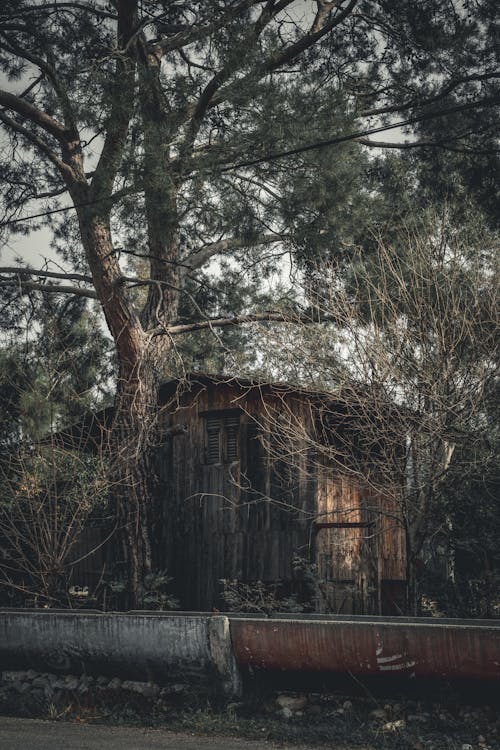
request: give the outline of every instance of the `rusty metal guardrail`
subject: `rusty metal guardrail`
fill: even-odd
[[[315,672],[391,677],[457,679],[500,680],[500,621],[420,618],[356,617],[343,616],[302,618],[290,617],[265,619],[258,617],[230,617],[230,630],[235,657],[240,668],[274,671]]]

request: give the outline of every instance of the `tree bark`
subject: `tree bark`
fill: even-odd
[[[158,568],[158,562],[154,538],[159,516],[157,507],[158,485],[155,467],[155,450],[161,439],[158,409],[159,388],[167,373],[171,344],[170,338],[148,334],[128,298],[112,243],[108,217],[86,210],[80,216],[81,233],[96,289],[102,304],[108,325],[116,344],[118,363],[118,378],[112,426],[105,447],[109,469],[111,502],[116,514],[119,542],[129,579],[129,607],[140,608],[144,606],[144,577]],[[169,290],[168,300],[156,298],[146,304],[152,309],[161,309],[166,317],[175,319],[177,309],[176,294]]]
[[[159,569],[157,534],[161,514],[159,506],[159,486],[155,459],[157,448],[162,439],[159,412],[159,390],[162,380],[158,362],[169,357],[169,343],[165,337],[158,337],[145,344],[134,369],[128,378],[121,377],[115,400],[115,409],[109,444],[112,483],[111,492],[119,527],[119,536],[129,578],[129,607],[140,608],[144,607],[145,577]]]

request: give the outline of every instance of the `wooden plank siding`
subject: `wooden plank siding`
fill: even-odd
[[[310,398],[292,390],[274,393],[272,387],[243,386],[236,381],[220,382],[205,377],[176,396],[175,408],[164,408],[165,443],[159,452],[163,561],[173,580],[174,593],[184,609],[205,610],[222,607],[220,579],[283,585],[288,592],[294,589],[293,557],[298,556],[317,565],[319,583],[314,605],[317,611],[374,614],[383,610],[381,580],[405,581],[404,535],[398,523],[377,511],[387,506],[392,515],[397,516],[397,502],[368,491],[357,480],[313,459],[313,448],[306,436],[312,433],[314,414]],[[237,408],[239,415],[236,459],[214,461],[216,440],[213,436],[207,463],[206,420],[218,418],[224,431],[225,413],[233,418]],[[318,528],[328,522],[373,524],[346,528]]]

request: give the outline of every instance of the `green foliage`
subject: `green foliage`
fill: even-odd
[[[289,596],[280,596],[278,589],[278,584],[267,584],[261,581],[257,581],[250,583],[245,583],[237,580],[221,579],[222,589],[222,598],[224,609],[228,611],[240,612],[257,613],[269,615],[280,612],[302,612],[304,608],[295,595]]]
[[[27,333],[24,343],[11,343],[0,349],[0,408],[1,440],[5,447],[20,442],[40,439],[49,432],[69,426],[92,408],[96,408],[107,395],[111,373],[108,344],[101,330],[96,316],[86,310],[85,304],[75,298],[61,303],[50,296],[33,305],[30,316],[35,335]]]
[[[63,446],[61,430],[71,425],[86,412],[100,403],[108,388],[109,369],[108,348],[95,315],[91,314],[80,299],[62,303],[50,296],[33,303],[30,314],[34,332],[26,335],[23,344],[19,340],[0,349],[0,543],[4,555],[0,585],[3,601],[48,605],[75,606],[69,594],[75,554],[87,524],[98,517],[101,524],[108,515],[107,507],[109,485],[106,468],[98,457],[69,450]],[[19,316],[19,325],[26,323]]]
[[[168,591],[169,586],[173,580],[164,569],[150,574],[145,577],[144,584],[146,590],[146,594],[144,598],[144,603],[147,608],[163,611],[175,609],[179,608],[179,603]]]
[[[321,3],[208,1],[139,3],[130,27],[123,11],[134,6],[121,0],[53,5],[25,0],[4,0],[0,9],[0,70],[19,100],[3,93],[1,171],[2,234],[25,234],[44,225],[53,231],[53,247],[88,292],[94,288],[115,340],[120,377],[150,365],[142,386],[193,368],[268,373],[275,377],[330,386],[359,375],[356,360],[346,361],[348,347],[342,317],[325,314],[327,296],[342,292],[356,332],[374,333],[395,352],[401,342],[405,373],[395,357],[389,390],[393,396],[403,382],[412,407],[416,372],[424,359],[435,372],[427,381],[442,396],[439,372],[456,396],[456,382],[447,378],[438,335],[431,329],[443,303],[442,284],[451,263],[435,264],[430,278],[411,279],[405,229],[418,233],[427,226],[427,210],[448,211],[447,236],[438,238],[444,248],[467,222],[470,205],[491,228],[498,222],[498,77],[495,0],[397,0]],[[114,370],[97,322],[80,303],[52,302],[46,276],[20,276],[4,269],[0,280],[3,298],[0,326],[18,335],[30,326],[25,345],[11,344],[0,354],[0,419],[6,447],[71,422],[96,402]],[[156,327],[271,311],[285,312],[291,320],[330,321],[314,339],[309,326],[297,334],[269,327],[208,329],[181,339],[148,335]],[[355,138],[328,148],[300,152],[302,146],[424,113],[434,118],[404,126],[395,138],[409,141],[401,151],[373,150],[373,142]],[[474,242],[451,274],[462,306],[469,305],[470,269],[483,251]],[[474,371],[472,342],[479,324],[455,345],[449,360],[462,377]],[[390,248],[398,278],[390,278],[376,253],[381,236]],[[404,295],[405,279],[427,296],[427,310]],[[370,297],[372,290],[390,301],[397,333],[389,332],[383,300]],[[78,215],[45,213],[67,204],[68,193]],[[441,109],[473,103],[459,114],[443,116]],[[32,222],[11,223],[25,213],[43,214]],[[480,298],[469,307],[484,325]],[[145,464],[136,452],[125,471]],[[208,247],[230,241],[197,263]],[[296,352],[283,358],[284,342],[295,346]],[[420,329],[427,343],[411,348]],[[471,394],[457,410],[461,419]],[[26,304],[15,308],[20,291]],[[446,330],[456,344],[457,329]],[[157,395],[148,394],[147,410]]]

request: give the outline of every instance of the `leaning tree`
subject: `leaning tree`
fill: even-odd
[[[24,231],[50,224],[64,267],[3,267],[1,284],[8,301],[20,293],[75,294],[98,301],[115,345],[118,371],[111,442],[115,503],[124,529],[134,603],[141,605],[144,576],[155,567],[152,533],[155,512],[151,445],[156,443],[158,386],[176,368],[180,336],[203,330],[214,332],[254,321],[312,321],[314,316],[289,315],[289,300],[204,305],[211,272],[237,293],[247,280],[271,271],[286,252],[306,269],[312,258],[339,253],[342,237],[355,231],[373,199],[373,179],[366,153],[372,148],[487,150],[493,147],[498,70],[494,49],[495,3],[491,0],[426,0],[420,3],[378,0],[208,0],[199,2],[155,0],[4,0],[0,12],[0,63],[5,82],[1,91],[3,231]],[[375,132],[397,126],[400,140],[372,140]],[[418,130],[430,122],[445,124],[426,131],[421,141]]]

